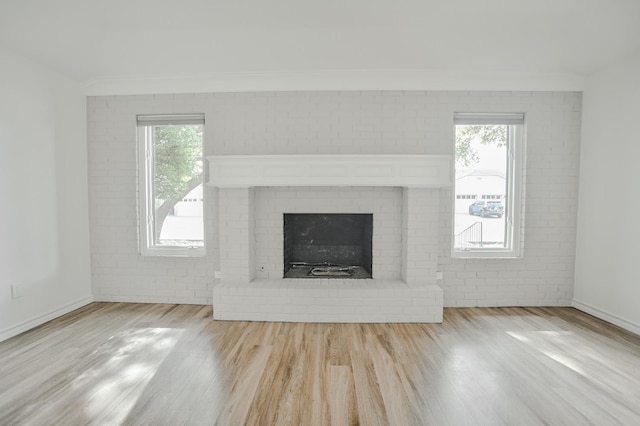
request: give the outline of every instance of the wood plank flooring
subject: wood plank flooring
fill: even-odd
[[[640,338],[571,308],[533,308],[445,309],[444,324],[316,324],[213,321],[211,306],[94,303],[0,344],[0,425],[81,425],[85,424],[168,425],[518,425],[640,424]]]

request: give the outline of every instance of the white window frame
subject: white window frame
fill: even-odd
[[[507,174],[505,209],[505,248],[486,248],[482,247],[459,249],[455,249],[455,180],[454,178],[453,199],[451,256],[455,258],[521,258],[523,250],[522,245],[524,229],[522,218],[523,202],[525,139],[526,132],[525,125],[525,115],[521,113],[454,113],[454,144],[455,153],[455,125],[509,125],[507,147]]]
[[[153,126],[164,125],[204,125],[204,114],[179,114],[175,115],[137,115],[137,145],[138,167],[138,214],[139,253],[144,256],[164,256],[197,257],[206,255],[206,238],[203,246],[162,246],[154,243],[154,197],[152,189],[152,185],[154,178],[153,164],[152,139],[150,135]],[[203,141],[203,162],[204,160],[204,139]],[[203,209],[203,221],[205,215]]]

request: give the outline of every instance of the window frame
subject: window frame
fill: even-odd
[[[454,132],[453,141],[454,158],[453,173],[455,177],[455,157],[456,125],[508,125],[506,185],[505,208],[505,248],[486,248],[482,247],[461,249],[455,249],[455,224],[456,178],[453,179],[451,242],[451,258],[521,258],[523,254],[523,242],[524,224],[522,218],[524,196],[524,165],[526,129],[525,113],[455,113],[453,127]]]
[[[152,148],[153,140],[151,133],[154,126],[181,125],[204,125],[204,114],[176,114],[172,115],[136,115],[136,121],[138,172],[138,236],[139,254],[143,256],[201,257],[206,255],[206,231],[203,237],[203,246],[164,246],[154,243],[155,211],[153,207],[155,203],[152,185],[154,180],[153,160],[153,152]],[[203,166],[205,161],[204,154],[204,129],[203,127],[202,156]],[[205,217],[204,201],[206,197],[203,190],[203,226],[206,222]],[[204,175],[202,184],[204,189],[205,180]]]

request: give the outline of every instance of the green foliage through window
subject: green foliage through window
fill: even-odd
[[[155,126],[153,130],[154,179],[155,197],[156,201],[163,201],[181,198],[197,185],[193,185],[195,179],[201,182],[202,168],[202,136],[203,130],[201,125],[179,125]]]
[[[504,125],[465,125],[463,126],[456,126],[455,145],[455,159],[458,164],[465,167],[479,163],[479,158],[477,150],[472,145],[475,140],[484,145],[495,144],[497,148],[507,145],[508,135],[508,126]]]

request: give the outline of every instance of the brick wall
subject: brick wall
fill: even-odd
[[[214,273],[220,266],[217,191],[208,186],[205,190],[205,228],[207,255],[201,258],[160,258],[139,256],[137,247],[135,115],[140,114],[202,112],[206,116],[205,155],[242,154],[359,154],[452,154],[453,112],[523,112],[527,114],[527,134],[524,254],[523,259],[452,259],[450,255],[452,220],[452,194],[450,190],[439,190],[439,202],[430,201],[439,212],[437,244],[439,255],[435,261],[444,278],[439,283],[444,290],[445,306],[550,305],[566,305],[570,303],[573,287],[581,105],[581,94],[560,92],[435,92],[355,91],[351,92],[297,92],[197,94],[97,97],[88,98],[88,134],[92,268],[94,292],[97,300],[155,302],[210,303]]]
[[[439,211],[439,190],[424,188],[404,188],[402,215],[402,240],[403,244],[402,269],[402,280],[411,285],[430,284],[436,284],[435,279],[437,270],[438,250],[438,214],[432,214]]]

